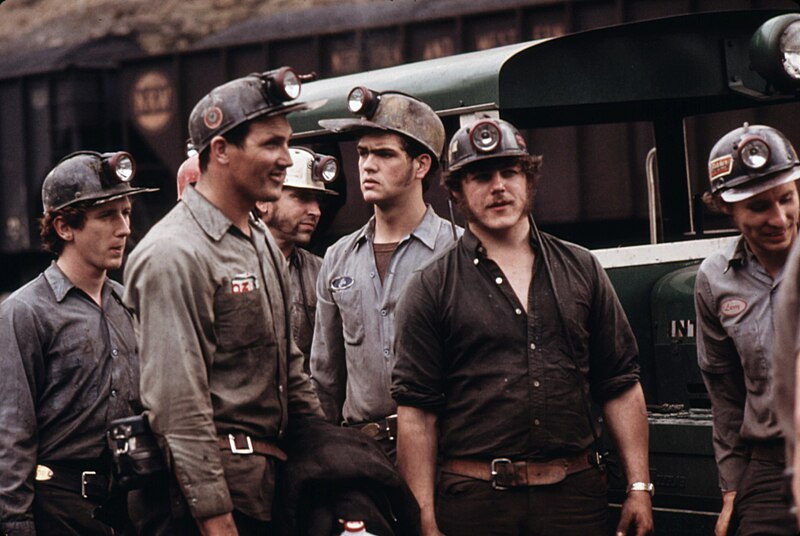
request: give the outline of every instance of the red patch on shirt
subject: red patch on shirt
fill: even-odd
[[[234,275],[231,284],[231,292],[234,294],[239,294],[253,291],[259,288],[258,281],[254,274],[245,273]]]
[[[742,313],[746,310],[748,306],[747,302],[740,298],[731,298],[723,301],[720,307],[720,311],[723,316],[730,317],[736,316]]]

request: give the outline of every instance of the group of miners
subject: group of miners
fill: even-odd
[[[492,116],[476,117],[447,140],[443,122],[427,104],[407,94],[356,87],[347,97],[352,117],[319,121],[323,129],[356,139],[360,192],[374,212],[367,224],[330,246],[322,259],[306,251],[338,171],[335,159],[293,145],[288,114],[321,105],[299,101],[300,81],[289,67],[236,79],[213,89],[194,106],[188,124],[193,154],[178,174],[179,203],[138,242],[124,265],[123,286],[107,276],[121,267],[131,227],[131,197],[154,190],[132,186],[136,163],[129,153],[74,152],[56,165],[42,184],[41,243],[57,258],[41,275],[0,303],[0,533],[11,535],[173,535],[358,534],[360,519],[373,534],[476,535],[641,535],[653,533],[652,497],[655,491],[648,468],[648,424],[634,335],[604,268],[589,251],[540,231],[531,213],[542,161],[512,124]],[[800,265],[797,236],[800,163],[788,139],[771,127],[746,125],[725,135],[711,152],[709,205],[731,216],[742,235],[703,263],[697,275],[698,359],[713,404],[714,440],[723,499],[717,534],[798,534],[786,494],[784,436],[791,437]],[[628,483],[616,528],[609,527],[606,458],[593,405],[599,408]],[[464,229],[437,215],[422,194],[440,181],[466,220]],[[772,380],[780,347],[786,372]],[[325,474],[300,486],[292,479]]]

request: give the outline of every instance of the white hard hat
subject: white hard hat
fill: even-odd
[[[291,187],[318,191],[330,195],[339,195],[334,191],[326,189],[324,184],[332,182],[339,176],[339,164],[335,157],[315,153],[305,147],[289,147],[293,165],[287,169],[283,187]]]

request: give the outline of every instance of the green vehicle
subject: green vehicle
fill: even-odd
[[[711,440],[710,406],[696,363],[693,287],[697,264],[733,234],[725,222],[706,212],[698,198],[708,188],[706,166],[709,149],[721,135],[745,122],[776,126],[794,140],[800,139],[800,14],[761,10],[747,10],[686,15],[615,26],[313,82],[303,86],[302,100],[329,99],[325,106],[292,118],[297,142],[343,158],[347,184],[336,186],[346,195],[329,231],[331,238],[353,230],[367,219],[371,209],[360,201],[353,141],[330,135],[318,126],[319,119],[349,116],[345,97],[356,86],[410,93],[429,103],[442,117],[449,134],[480,113],[499,117],[526,131],[533,152],[544,154],[544,175],[533,210],[541,229],[593,249],[612,279],[639,341],[643,385],[650,414],[650,465],[656,492],[654,500],[656,528],[660,534],[711,534],[721,504]],[[443,189],[432,188],[427,197],[441,215],[449,213]],[[617,508],[624,495],[624,479],[612,478],[612,500]]]

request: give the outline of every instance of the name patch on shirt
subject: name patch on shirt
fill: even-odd
[[[730,317],[736,316],[742,313],[747,309],[748,305],[743,299],[739,298],[731,298],[722,302],[720,307],[720,311],[723,316]]]
[[[234,294],[239,294],[253,291],[259,288],[259,282],[256,276],[250,273],[241,273],[233,276],[231,280],[231,292]]]
[[[331,290],[335,291],[340,290],[344,290],[351,287],[354,283],[354,278],[347,276],[341,276],[335,278],[331,280],[330,285]]]

